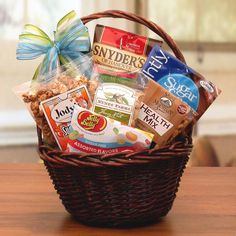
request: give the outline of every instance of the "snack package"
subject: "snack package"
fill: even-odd
[[[61,150],[65,150],[67,147],[67,143],[72,114],[75,104],[88,109],[91,107],[91,102],[90,97],[87,90],[85,86],[81,86],[58,95],[43,101],[40,104],[46,118],[57,143]]]
[[[68,151],[71,152],[99,153],[101,154],[110,153],[116,153],[126,151],[139,151],[150,147],[152,141],[153,135],[149,133],[120,124],[120,122],[110,119],[92,112],[84,108],[77,106],[75,106],[74,112],[72,117],[71,126],[71,132],[68,137],[69,137],[68,144]]]
[[[162,146],[175,137],[193,120],[196,115],[189,105],[184,102],[169,92],[160,85],[153,80],[149,79],[146,88],[144,92],[145,94],[139,110],[138,116],[135,120],[135,126],[141,129],[155,134],[153,140],[158,146]]]
[[[107,117],[118,121],[125,125],[132,125],[136,109],[139,107],[139,102],[143,95],[143,91],[138,87],[137,82],[137,73],[117,72],[105,69],[97,65],[98,76],[97,74],[98,85],[94,96],[93,103],[92,111]]]
[[[206,80],[203,76],[196,72],[185,64],[180,61],[167,52],[162,49],[157,45],[152,49],[142,69],[142,72],[147,78],[152,79],[157,82],[167,90],[180,99],[189,105],[193,110],[197,112],[196,120],[198,120],[215,99],[219,95],[221,91],[214,85],[210,82]],[[143,77],[140,78],[143,79]]]
[[[96,25],[94,37],[93,48],[93,58],[95,63],[106,66],[111,67],[119,71],[127,71],[132,72],[140,70],[143,66],[148,55],[154,45],[158,43],[160,46],[162,43],[162,41],[152,39],[142,36],[138,35],[118,29],[106,26],[100,25]]]
[[[14,91],[21,100],[23,100],[35,121],[37,125],[42,131],[44,140],[47,144],[52,145],[56,145],[56,141],[47,121],[44,115],[44,113],[40,104],[43,101],[67,92],[83,85],[90,89],[90,82],[89,78],[85,77],[84,75],[88,69],[88,65],[90,65],[91,61],[91,57],[86,56],[82,64],[76,64],[76,62],[70,63],[60,67],[56,70],[51,72],[51,74],[48,74],[37,79],[37,81],[30,81],[20,85],[14,88]]]

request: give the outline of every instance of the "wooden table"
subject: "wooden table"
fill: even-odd
[[[46,236],[50,235],[65,236],[73,235],[80,236],[94,235],[102,236],[131,235],[180,236],[236,236],[236,168],[231,167],[225,168],[203,168],[199,167],[193,168],[187,168],[181,182],[181,186],[173,207],[169,214],[159,223],[143,227],[131,229],[112,229],[88,227],[75,222],[64,209],[55,192],[49,178],[43,165],[39,164],[0,164],[0,236],[15,236],[42,235]]]

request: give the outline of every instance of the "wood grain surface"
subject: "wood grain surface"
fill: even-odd
[[[108,236],[125,235],[180,236],[236,236],[236,168],[232,167],[225,168],[221,167],[205,167],[187,168],[182,179],[180,188],[172,209],[169,214],[158,223],[139,228],[121,229],[111,229],[90,227],[76,223],[64,209],[54,189],[43,165],[39,164],[0,164],[0,236],[15,236],[42,235],[47,236],[51,235],[76,236]]]

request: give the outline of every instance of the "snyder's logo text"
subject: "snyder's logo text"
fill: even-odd
[[[108,46],[104,45],[96,44],[94,44],[93,51],[93,56],[95,56],[95,58],[99,60],[98,56],[99,57],[107,59],[111,61],[118,62],[127,65],[137,68],[142,68],[145,62],[145,58],[141,56],[138,56],[133,53],[128,53],[126,54],[124,50],[122,50]],[[101,61],[105,64],[104,60]]]

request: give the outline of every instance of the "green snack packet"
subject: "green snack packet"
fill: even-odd
[[[93,106],[92,110],[97,113],[109,118],[116,120],[126,125],[132,125],[135,114],[136,109],[139,104],[139,98],[143,96],[143,92],[141,88],[138,87],[137,80],[137,73],[120,72],[112,71],[105,67],[97,66],[97,72],[98,86],[96,90],[93,102]]]

